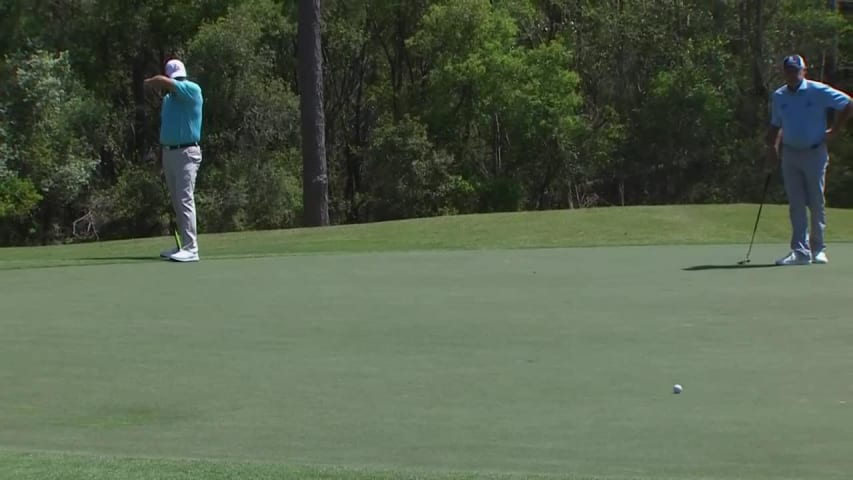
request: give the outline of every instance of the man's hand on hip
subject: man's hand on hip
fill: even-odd
[[[826,130],[825,135],[825,142],[829,143],[830,142],[834,141],[835,139],[839,137],[839,131],[833,128],[830,128]]]
[[[834,124],[826,130],[825,139],[826,142],[830,142],[838,138],[841,134],[843,128],[853,113],[853,101],[848,101],[846,106],[835,114],[836,118]]]

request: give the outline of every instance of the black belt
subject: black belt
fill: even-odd
[[[182,149],[193,147],[197,147],[199,146],[198,142],[194,142],[192,143],[177,145],[162,145],[162,146],[165,150],[169,150]]]

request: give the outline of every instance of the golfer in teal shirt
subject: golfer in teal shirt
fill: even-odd
[[[173,82],[173,90],[164,97],[161,108],[161,120],[160,141],[162,145],[168,146],[199,143],[201,135],[203,99],[201,89],[199,85],[187,79],[180,79]]]
[[[200,260],[197,236],[197,219],[194,198],[194,190],[197,173],[202,160],[202,154],[199,144],[201,137],[203,95],[199,85],[187,79],[187,70],[180,60],[170,60],[165,67],[165,76],[159,75],[145,80],[147,86],[168,92],[163,99],[161,107],[161,119],[160,138],[163,169],[177,221],[181,244],[176,248],[164,250],[159,256],[178,262],[194,262]]]
[[[806,79],[806,63],[800,55],[790,55],[783,60],[783,68],[786,84],[776,90],[771,96],[771,118],[767,139],[769,168],[775,167],[781,155],[781,167],[784,184],[789,203],[789,213],[792,230],[789,254],[777,261],[777,265],[805,265],[810,263],[823,264],[828,262],[824,240],[825,220],[825,176],[829,160],[827,143],[836,138],[853,111],[853,106],[848,95],[823,83]],[[835,122],[831,128],[827,128],[827,110],[835,110]],[[806,212],[807,207],[811,216],[809,223]]]

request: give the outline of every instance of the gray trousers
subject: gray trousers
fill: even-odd
[[[789,203],[789,213],[792,232],[790,249],[803,257],[809,257],[825,249],[824,234],[826,224],[825,217],[825,176],[829,160],[826,146],[822,145],[814,149],[803,150],[782,146],[781,151],[783,180]],[[807,217],[806,208],[810,209],[810,223]]]
[[[202,160],[201,147],[190,147],[185,149],[163,150],[162,159],[163,169],[179,231],[182,249],[198,253],[196,211],[194,199],[194,190],[197,173]]]

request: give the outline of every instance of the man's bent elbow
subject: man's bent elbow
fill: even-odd
[[[773,126],[771,126],[767,133],[766,140],[766,145],[769,147],[775,147],[778,142],[780,128]]]

